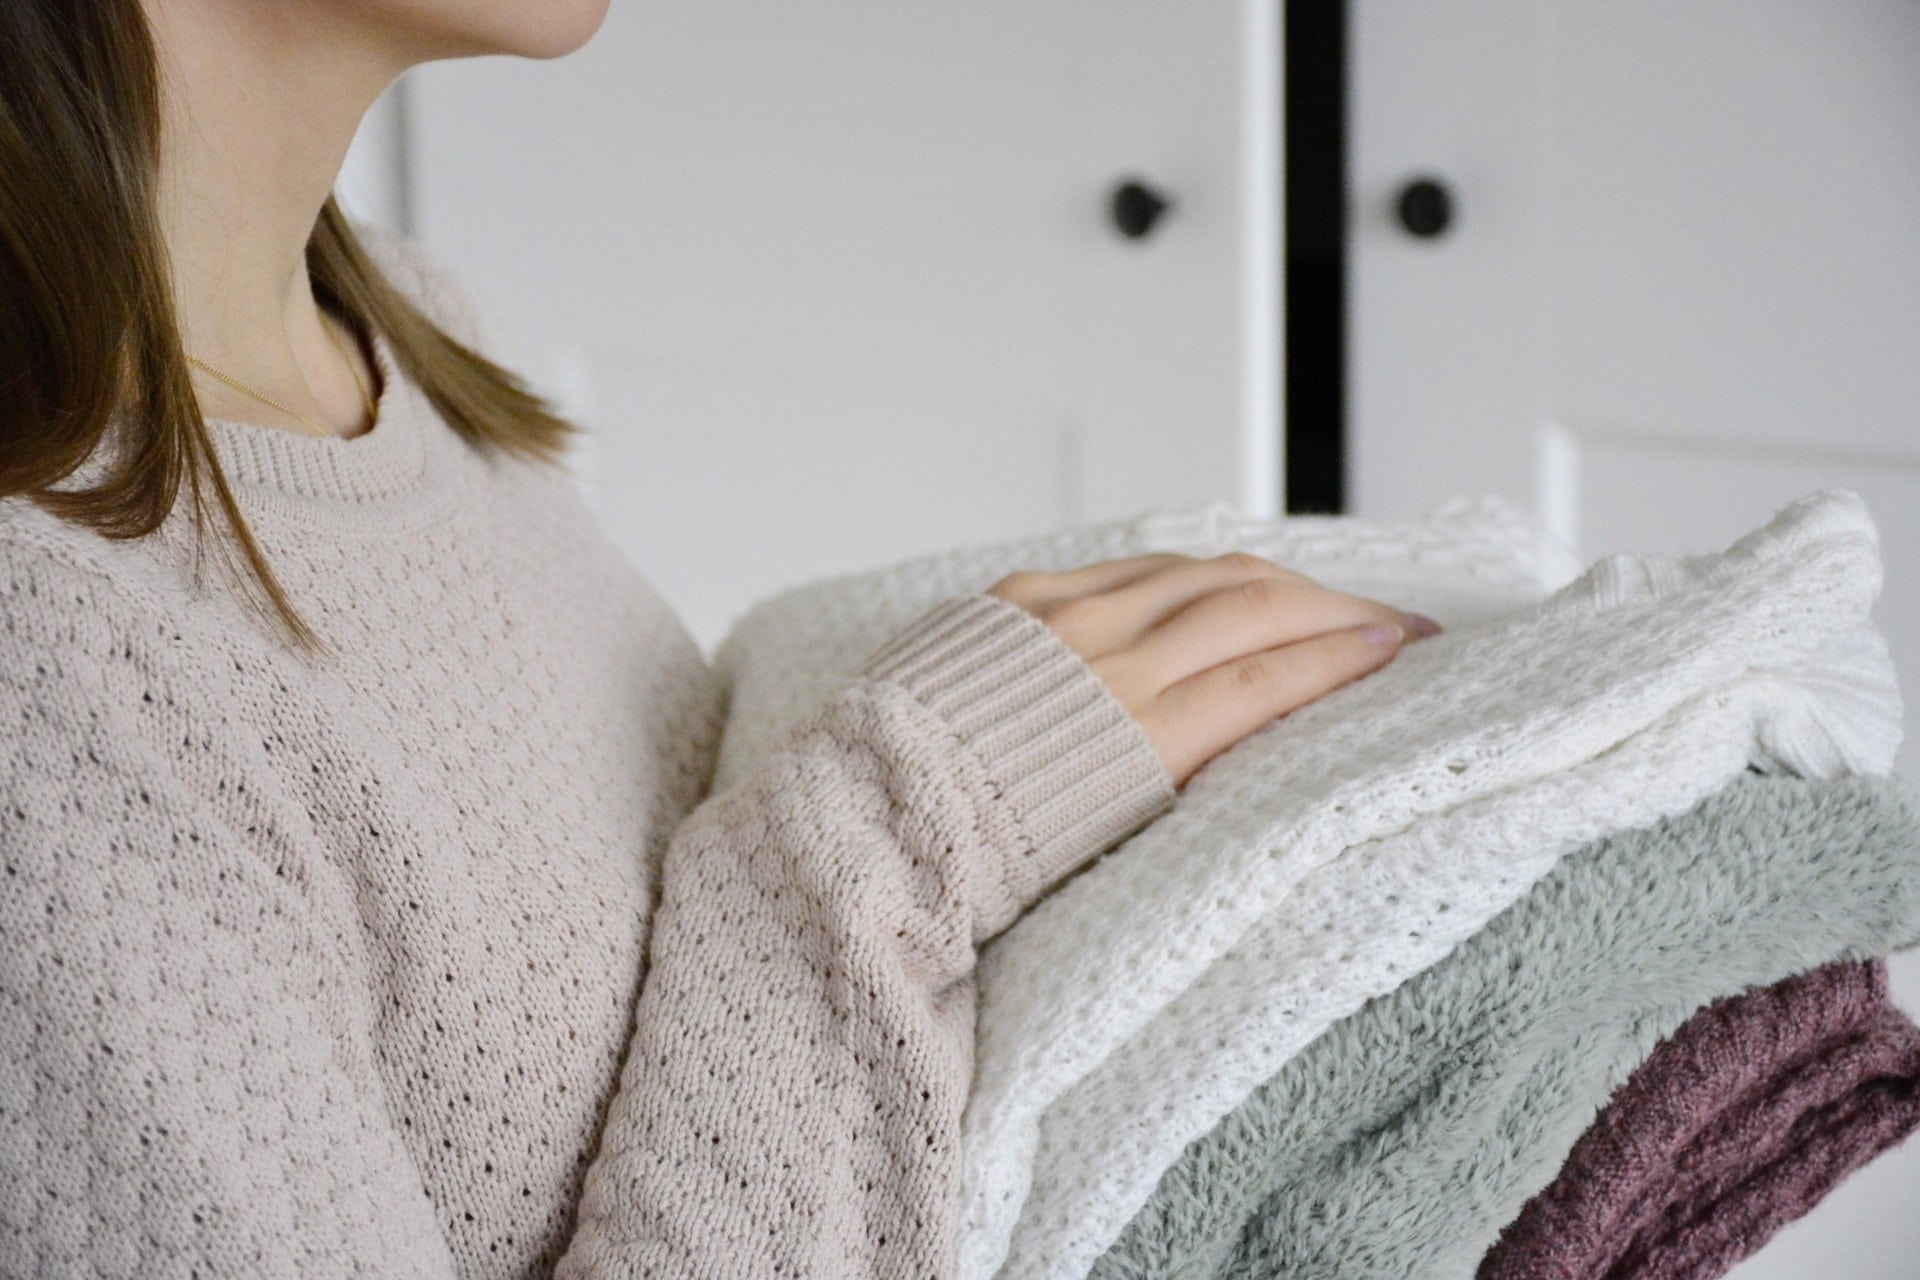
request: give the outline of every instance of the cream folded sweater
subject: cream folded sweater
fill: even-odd
[[[1138,725],[1079,657],[1033,616],[982,593],[938,600],[873,651],[724,793],[709,792],[724,700],[696,645],[668,607],[600,534],[564,471],[478,454],[448,429],[377,345],[384,388],[377,428],[356,440],[323,440],[241,423],[209,424],[253,529],[294,602],[340,655],[308,662],[221,588],[192,590],[182,512],[156,538],[113,544],[12,499],[0,503],[0,1275],[175,1276],[947,1277],[953,1273],[962,1114],[972,1073],[976,950],[1073,869],[1171,806],[1173,783]],[[398,284],[459,337],[499,354],[472,302],[410,244],[367,233]]]

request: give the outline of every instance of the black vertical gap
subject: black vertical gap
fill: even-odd
[[[1284,374],[1285,502],[1287,513],[1343,513],[1345,506],[1346,251],[1345,246],[1347,27],[1347,0],[1284,0],[1285,270]]]

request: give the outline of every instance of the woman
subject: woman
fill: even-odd
[[[503,367],[467,295],[407,242],[350,226],[328,194],[365,108],[409,64],[488,52],[557,57],[591,37],[605,0],[10,0],[0,11],[0,744],[0,1273],[177,1275],[941,1276],[951,1270],[960,1119],[969,1082],[976,950],[1075,868],[1164,811],[1195,768],[1266,721],[1378,667],[1431,624],[1250,557],[1149,556],[1009,579],[931,610],[885,645],[738,788],[706,796],[722,708],[701,652],[667,606],[601,537],[556,459],[572,430]]]

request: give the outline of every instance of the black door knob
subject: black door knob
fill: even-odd
[[[1440,179],[1429,176],[1421,176],[1408,181],[1402,189],[1396,202],[1396,212],[1403,227],[1411,235],[1422,238],[1436,238],[1446,231],[1453,219],[1453,200],[1449,190]]]
[[[1125,238],[1137,240],[1148,236],[1160,220],[1174,205],[1169,197],[1138,178],[1128,178],[1115,185],[1110,198],[1110,213],[1115,228]]]

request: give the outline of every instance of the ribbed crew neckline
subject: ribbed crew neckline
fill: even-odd
[[[220,418],[205,419],[208,438],[236,502],[249,522],[262,518],[345,535],[383,536],[420,529],[445,517],[476,484],[490,460],[448,426],[424,391],[400,371],[390,345],[381,333],[371,330],[371,354],[380,378],[373,429],[359,436],[324,438],[260,423]],[[63,491],[98,486],[128,445],[126,418],[112,420],[92,455],[55,487]],[[177,502],[171,518],[185,518],[189,503]]]
[[[385,334],[369,326],[371,357],[379,379],[373,428],[355,437],[322,437],[237,419],[207,418],[206,427],[227,479],[244,506],[310,522],[356,524],[384,515],[429,516],[445,509],[478,459],[474,450],[448,427],[422,389],[402,374]]]

